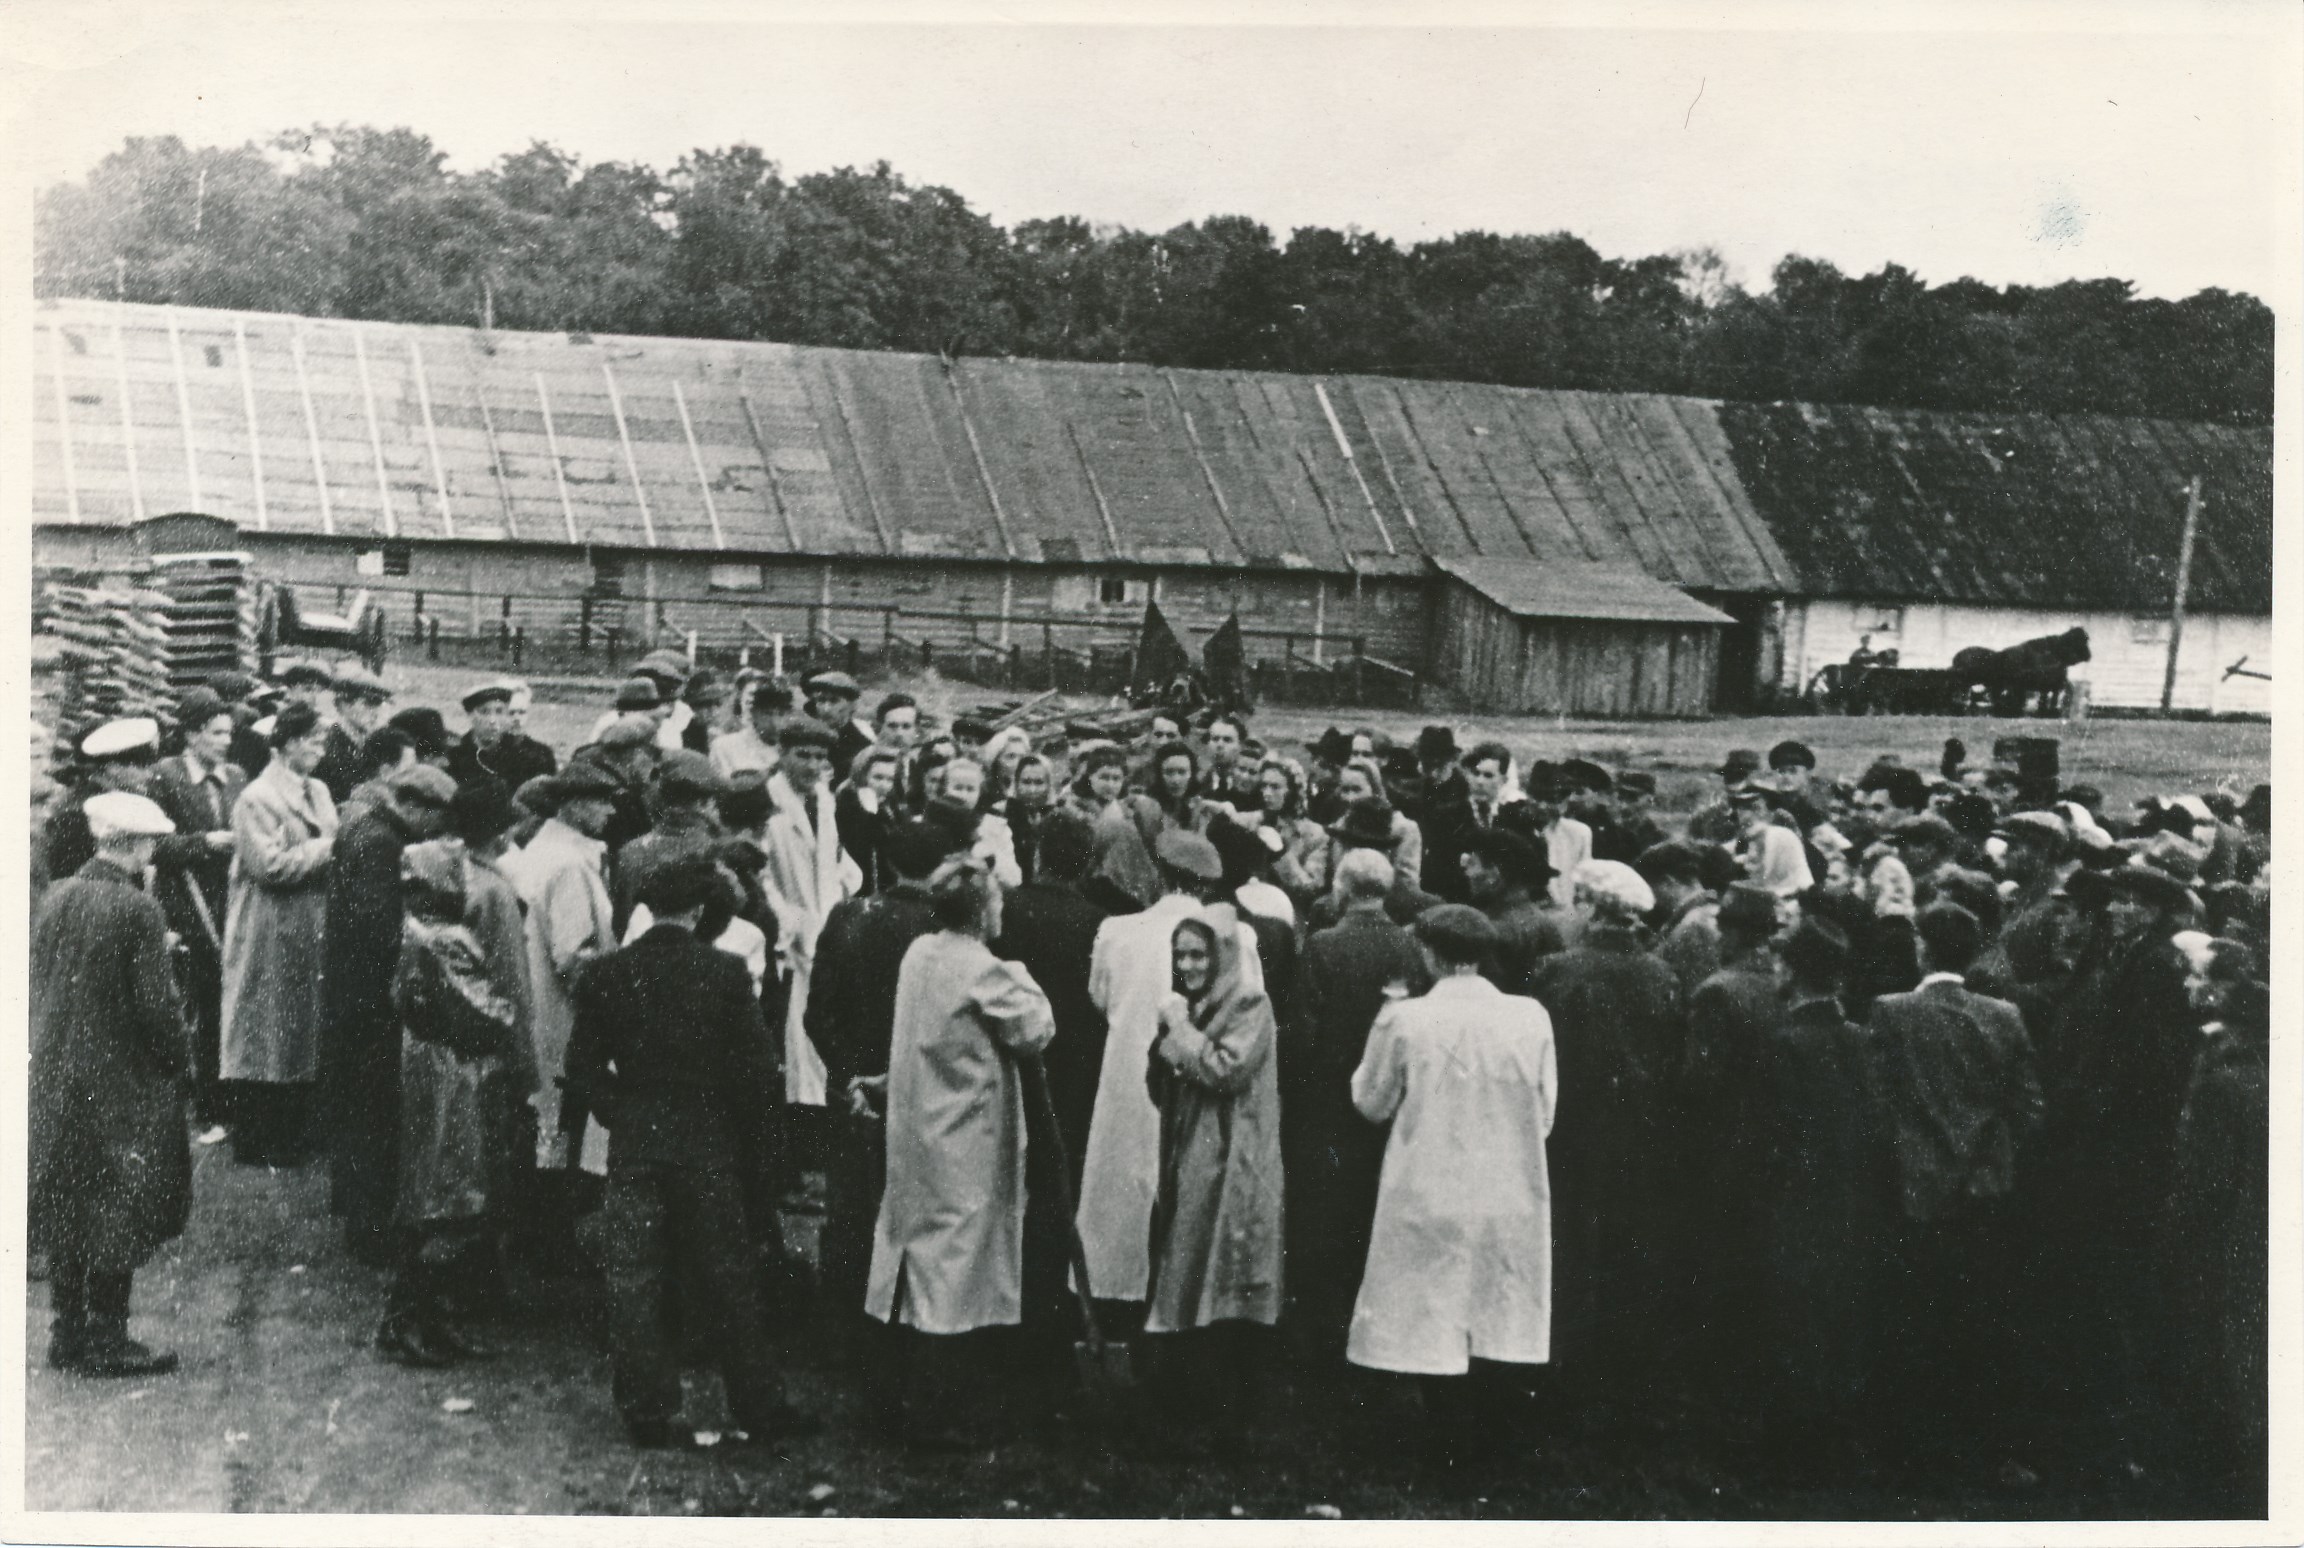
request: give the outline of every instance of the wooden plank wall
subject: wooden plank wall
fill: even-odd
[[[1695,717],[1711,712],[1717,670],[1719,630],[1713,626],[1518,618],[1465,586],[1449,585],[1439,604],[1431,656],[1436,677],[1461,691],[1475,708],[1501,712],[1624,718]]]

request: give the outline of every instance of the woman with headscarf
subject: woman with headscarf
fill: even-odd
[[[269,735],[271,762],[246,788],[231,814],[235,843],[224,932],[220,1075],[231,1084],[235,1158],[253,1164],[297,1163],[305,1158],[310,1104],[318,1069],[318,1036],[323,1014],[324,938],[330,864],[339,822],[326,786],[311,776],[325,750],[325,727],[312,707],[293,703],[275,716]]]
[[[1307,811],[1307,776],[1299,761],[1280,755],[1267,755],[1259,768],[1259,789],[1262,801],[1259,824],[1278,836],[1281,846],[1272,861],[1273,881],[1289,896],[1299,920],[1309,919],[1311,904],[1328,891],[1330,838],[1325,828],[1310,818]]]
[[[1227,1428],[1250,1420],[1262,1343],[1255,1329],[1275,1324],[1283,1298],[1283,1185],[1274,1017],[1265,993],[1243,981],[1239,921],[1232,909],[1211,907],[1179,921],[1172,934],[1172,993],[1162,1007],[1148,1066],[1148,1085],[1160,1116],[1160,1161],[1151,1232],[1151,1281],[1146,1333],[1173,1335],[1181,1376],[1172,1394],[1212,1401]]]
[[[397,1194],[393,1214],[392,1277],[375,1346],[386,1359],[408,1366],[435,1367],[491,1352],[456,1324],[446,1288],[457,1261],[479,1244],[502,1184],[504,1070],[526,1054],[517,1005],[490,980],[490,964],[465,920],[466,892],[463,846],[451,840],[412,845],[402,852],[403,933],[390,999],[401,1029]]]
[[[876,1384],[884,1418],[902,1419],[915,1442],[966,1446],[974,1437],[963,1421],[962,1361],[971,1350],[956,1337],[1021,1322],[1026,1147],[1022,1081],[1016,1060],[1044,1049],[1056,1030],[1047,997],[1022,966],[995,958],[987,944],[1001,929],[1000,889],[981,860],[966,854],[951,856],[927,879],[938,929],[913,941],[899,970],[886,1094],[887,1176],[875,1228],[865,1311],[901,1334],[902,1354],[883,1359]]]
[[[1054,767],[1048,757],[1027,750],[1010,768],[1003,793],[992,803],[990,811],[1006,822],[1012,837],[1014,851],[1024,882],[1031,882],[1037,874],[1038,828],[1052,808],[1056,788]]]

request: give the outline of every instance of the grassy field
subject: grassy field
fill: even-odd
[[[1586,757],[1612,768],[1642,768],[1658,774],[1660,803],[1668,809],[1690,809],[1706,794],[1724,753],[1739,746],[1764,751],[1788,737],[1811,745],[1827,773],[1860,773],[1878,754],[1893,753],[1917,768],[1935,770],[1947,736],[1963,738],[1973,759],[1987,758],[1996,736],[2015,734],[2059,736],[2064,780],[2097,784],[2116,813],[2144,795],[2201,792],[2229,783],[2240,790],[2270,777],[2270,724],[2263,722],[2189,722],[2097,719],[2073,724],[1971,717],[1769,717],[1679,721],[1606,721],[1276,708],[1254,716],[1255,731],[1270,745],[1301,757],[1303,742],[1331,724],[1348,729],[1367,724],[1405,741],[1427,720],[1450,723],[1461,747],[1492,736],[1512,747],[1517,759]],[[529,730],[563,752],[581,740],[612,699],[614,680],[540,679]],[[407,701],[437,703],[457,726],[456,698],[482,674],[394,662],[386,673]],[[903,686],[933,712],[948,717],[1008,697],[998,691],[929,676],[869,686],[866,708],[884,691]]]

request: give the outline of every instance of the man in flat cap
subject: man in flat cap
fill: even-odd
[[[357,661],[340,666],[331,682],[336,716],[327,733],[326,750],[313,775],[328,787],[332,799],[341,809],[362,779],[360,752],[365,741],[383,722],[383,708],[394,695],[385,682]]]
[[[42,837],[48,875],[57,878],[72,876],[96,851],[83,808],[88,797],[110,790],[147,794],[159,755],[160,729],[157,721],[145,716],[110,720],[88,732],[80,743],[78,764],[65,796],[52,809]]]
[[[1652,815],[1657,786],[1654,774],[1643,770],[1626,770],[1614,776],[1608,821],[1604,827],[1595,826],[1593,858],[1613,860],[1636,865],[1640,856],[1669,837]]]
[[[811,673],[802,683],[807,714],[834,732],[835,740],[829,763],[834,784],[847,778],[857,757],[874,744],[875,736],[856,723],[856,710],[861,692],[853,676],[836,669]],[[910,695],[895,695],[884,701],[878,720],[886,722],[889,712],[898,707],[895,699],[911,705]],[[916,705],[912,723],[917,730]],[[897,750],[908,752],[908,745]]]
[[[508,789],[515,789],[529,780],[556,772],[557,764],[550,750],[535,740],[513,732],[513,704],[521,686],[500,679],[475,686],[460,701],[469,721],[469,730],[450,750],[448,772],[460,785],[491,777],[503,782]]]
[[[390,995],[405,922],[400,881],[403,850],[445,833],[456,785],[445,773],[420,762],[389,777],[384,799],[363,808],[339,829],[328,874],[324,939],[325,961],[318,1076],[321,1126],[328,1139],[332,1212],[342,1220],[348,1247],[359,1261],[380,1266],[390,1261],[390,1226],[396,1197],[400,1028]]]
[[[440,710],[430,706],[410,706],[393,714],[387,724],[402,731],[410,738],[420,762],[445,772],[454,744]]]
[[[1688,838],[1696,842],[1723,845],[1734,843],[1738,835],[1738,826],[1731,800],[1732,796],[1750,785],[1762,766],[1762,759],[1755,750],[1735,749],[1727,754],[1719,772],[1723,787],[1720,796],[1691,815],[1685,831]]]
[[[1145,1072],[1159,1028],[1160,1008],[1172,992],[1172,939],[1177,923],[1222,894],[1223,864],[1214,846],[1198,833],[1172,828],[1159,834],[1152,851],[1163,894],[1143,912],[1108,919],[1099,927],[1091,954],[1090,993],[1107,1020],[1108,1033],[1084,1161],[1078,1215],[1092,1287],[1099,1298],[1134,1303],[1147,1301],[1150,1275],[1149,1230],[1159,1165],[1159,1114],[1146,1087]],[[1265,984],[1254,929],[1239,920],[1241,985],[1260,992]]]
[[[1995,834],[2005,846],[2000,865],[2001,878],[2014,887],[2005,902],[2002,927],[1986,947],[1969,976],[1978,990],[2013,1002],[2026,1014],[2027,1025],[2045,1028],[2065,998],[2085,935],[2084,923],[2064,892],[2064,883],[2079,863],[2070,857],[2069,829],[2063,818],[2051,811],[2014,812],[2001,820]]]
[[[579,978],[593,961],[614,949],[617,941],[607,870],[608,847],[604,839],[624,789],[614,773],[579,756],[547,782],[545,796],[552,809],[527,844],[499,864],[525,904],[531,1027],[538,1084],[532,1103],[536,1111],[536,1189],[528,1219],[531,1249],[546,1263],[568,1264],[574,1253],[572,1230],[579,1185],[567,1175],[569,1167],[599,1175],[605,1168],[604,1130],[585,1151],[581,1114],[571,1123],[563,1108],[563,1083]]]
[[[157,843],[173,826],[153,801],[127,791],[102,791],[89,797],[85,811],[96,852],[72,875],[56,883],[43,898],[31,939],[28,1214],[33,1243],[49,1252],[52,1319],[48,1364],[89,1377],[141,1377],[173,1371],[177,1356],[151,1350],[126,1333],[134,1273],[160,1245],[180,1234],[189,1214],[191,1165],[183,1109],[191,1078],[165,916],[140,885]]]
[[[715,807],[724,787],[705,758],[683,747],[660,760],[655,774],[655,822],[650,831],[627,842],[614,858],[615,924],[620,939],[649,871],[691,853],[710,853],[724,835]]]
[[[334,680],[335,674],[328,668],[316,662],[298,660],[277,669],[275,680],[283,696],[283,703],[306,703],[325,717],[327,706],[322,702]]]
[[[156,894],[183,944],[183,984],[193,1015],[197,1106],[202,1119],[216,1118],[220,1062],[223,929],[228,915],[230,873],[234,847],[231,813],[245,787],[247,777],[228,757],[234,725],[230,708],[210,690],[201,687],[185,697],[176,710],[185,750],[155,766],[150,793],[176,829],[155,846]]]
[[[652,744],[660,751],[677,750],[677,737],[668,745],[657,737],[670,712],[671,702],[660,693],[654,679],[636,674],[619,685],[610,708],[595,721],[588,735],[587,741],[596,744],[619,719],[634,717],[645,719],[649,724]]]
[[[789,980],[783,1034],[787,1099],[796,1105],[820,1109],[827,1104],[825,1065],[805,1032],[806,1008],[817,940],[833,908],[862,889],[863,871],[841,844],[829,773],[836,737],[830,728],[812,719],[794,719],[780,727],[780,766],[766,781],[773,809],[766,825],[764,888],[777,925],[776,951]]]
[[[681,1362],[666,1313],[667,1292],[677,1292],[683,1324],[721,1369],[734,1422],[755,1442],[769,1442],[814,1428],[787,1400],[759,1305],[753,1231],[746,1212],[747,1184],[769,1157],[774,1060],[744,965],[698,938],[697,930],[722,880],[709,854],[694,854],[655,869],[641,896],[655,922],[639,940],[604,957],[581,979],[567,1061],[569,1102],[597,1116],[612,1131],[607,1186],[599,1217],[606,1251],[614,1399],[631,1441],[646,1448],[689,1444],[695,1432],[682,1413]]]

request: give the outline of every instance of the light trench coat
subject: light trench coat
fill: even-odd
[[[235,840],[224,932],[220,1075],[227,1080],[301,1084],[316,1079],[323,997],[324,943],[328,869],[337,828],[337,813],[326,788],[319,780],[297,775],[277,757],[242,793],[231,816]]]
[[[1394,1002],[1379,1013],[1351,1087],[1355,1106],[1371,1122],[1391,1121],[1367,1262],[1349,1334],[1346,1357],[1363,1367],[1424,1375],[1462,1375],[1470,1358],[1522,1364],[1548,1361],[1551,1314],[1551,1210],[1545,1141],[1552,1127],[1558,1091],[1550,1016],[1536,1000],[1504,994],[1482,976],[1445,978],[1419,999]]]
[[[1225,914],[1198,915],[1216,939],[1211,984],[1197,1006],[1173,992],[1161,1010],[1161,1034],[1152,1052],[1147,1084],[1162,1112],[1161,1171],[1152,1231],[1153,1279],[1145,1330],[1149,1333],[1185,1331],[1228,1320],[1275,1324],[1283,1298],[1284,1187],[1274,1015],[1266,996],[1239,985],[1240,941],[1224,937]]]
[[[1172,936],[1177,923],[1203,907],[1191,897],[1170,893],[1139,913],[1107,919],[1098,929],[1091,957],[1090,994],[1109,1027],[1090,1124],[1077,1216],[1092,1290],[1098,1298],[1145,1301],[1150,1275],[1149,1235],[1160,1166],[1160,1114],[1145,1084],[1148,1056],[1159,1032],[1161,1011],[1172,993]],[[1264,979],[1252,925],[1234,915],[1240,941],[1240,979],[1244,990],[1263,993]]]
[[[915,940],[906,954],[897,981],[886,1113],[886,1181],[875,1226],[865,1309],[874,1318],[941,1335],[1021,1322],[1026,1149],[1022,1085],[1014,1055],[1040,1052],[1055,1035],[1049,1000],[1023,966],[997,959],[983,942],[969,935],[939,931]]]
[[[539,1083],[531,1101],[537,1112],[538,1166],[554,1170],[566,1164],[566,1142],[560,1131],[561,1086],[574,1019],[575,979],[586,956],[604,953],[615,946],[611,901],[604,875],[605,844],[554,818],[546,820],[524,848],[506,854],[496,867],[526,903],[526,944],[530,996],[530,1031]],[[598,1176],[606,1173],[607,1131],[595,1121],[588,1122],[580,1150],[581,1168]]]
[[[804,1018],[816,942],[833,907],[862,890],[862,869],[840,846],[833,792],[823,783],[813,792],[814,826],[781,771],[766,782],[774,808],[765,828],[766,867],[762,878],[767,900],[778,924],[777,955],[792,974],[784,1032],[786,1101],[816,1107],[827,1103],[824,1061],[806,1034]]]

